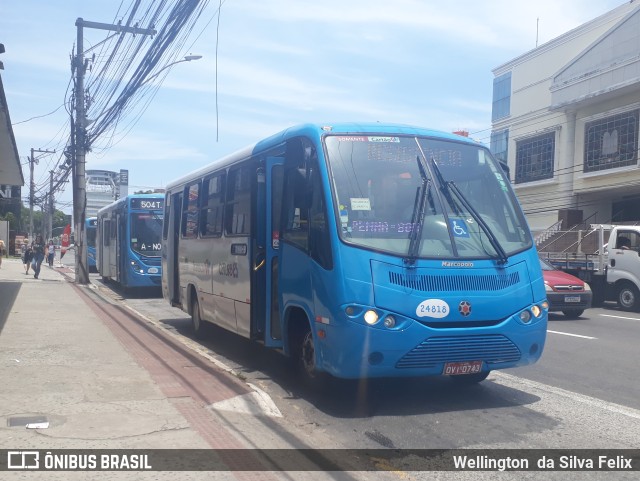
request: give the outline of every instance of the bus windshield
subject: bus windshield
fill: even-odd
[[[467,143],[423,137],[401,136],[325,136],[325,144],[339,216],[341,238],[346,242],[406,257],[429,258],[500,259],[532,246],[531,237],[524,217],[509,184],[509,180],[497,162],[484,147]]]
[[[160,215],[153,213],[133,213],[131,216],[131,232],[130,245],[132,250],[141,255],[153,257],[159,257],[161,248],[162,218]]]

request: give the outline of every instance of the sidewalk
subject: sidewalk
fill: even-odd
[[[146,372],[138,366],[57,269],[43,266],[38,280],[24,273],[20,260],[9,259],[4,261],[0,273],[0,304],[8,315],[0,333],[1,368],[0,373],[0,424],[4,433],[0,444],[5,448],[101,448],[148,447],[207,447],[168,401]],[[20,418],[33,418],[50,424],[46,429],[26,429]]]
[[[97,297],[92,286],[75,286],[72,269],[43,266],[38,280],[25,274],[20,259],[4,259],[0,272],[0,443],[0,449],[218,449],[273,448],[290,447],[296,438],[275,420],[265,421],[254,415],[216,410],[215,405],[230,405],[252,393],[249,386],[186,349],[171,344],[157,328],[138,319],[125,308],[111,304]],[[237,472],[216,474],[216,479],[273,479],[274,472]],[[123,472],[84,473],[78,479],[122,479]],[[182,472],[177,479],[210,479],[212,473]],[[70,472],[47,472],[46,479],[69,479]],[[152,479],[176,479],[167,472],[153,472]],[[141,479],[141,473],[130,472],[126,479]],[[10,473],[0,473],[1,479],[14,479]]]

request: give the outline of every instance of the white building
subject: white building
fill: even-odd
[[[86,207],[85,218],[95,217],[99,209],[108,205],[116,200],[118,191],[117,182],[118,173],[104,170],[86,170]]]
[[[599,17],[494,69],[491,151],[499,158],[508,161],[512,182],[533,231],[537,232],[547,229],[563,218],[562,230],[584,220],[587,224],[640,220],[640,169],[638,165],[638,142],[640,127],[640,0],[633,0]]]

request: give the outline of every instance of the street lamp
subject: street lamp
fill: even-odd
[[[193,55],[189,54],[191,55],[186,55],[183,59],[175,61],[167,65],[160,69],[160,70],[143,81],[141,85],[146,84],[156,77],[161,73],[167,69],[179,63],[194,61],[204,57],[201,55]]]

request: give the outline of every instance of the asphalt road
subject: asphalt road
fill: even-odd
[[[92,280],[101,294],[124,304],[160,327],[169,330],[176,336],[232,373],[259,387],[271,397],[286,421],[318,442],[315,448],[340,447],[364,449],[385,448],[487,449],[491,448],[640,449],[640,384],[635,369],[640,359],[640,314],[621,312],[614,308],[590,309],[578,320],[566,320],[563,315],[551,314],[544,354],[538,363],[528,367],[492,373],[488,379],[479,385],[462,388],[445,378],[432,378],[355,381],[334,380],[322,391],[312,391],[302,386],[282,355],[218,328],[212,328],[204,341],[193,339],[189,318],[183,311],[169,306],[158,294],[126,295],[112,285],[103,285],[96,274],[91,274]],[[496,479],[490,473],[460,473],[459,475],[474,474],[476,479]],[[579,472],[579,479],[598,479],[597,472]],[[540,473],[520,473],[518,479],[540,479]],[[545,479],[566,479],[567,473],[546,473]],[[635,479],[634,473],[617,472],[615,479]],[[425,474],[414,474],[409,478],[418,479]]]
[[[593,308],[586,311],[580,319],[568,320],[561,314],[551,314],[548,326],[548,334],[544,352],[540,361],[535,365],[509,371],[515,375],[636,409],[640,409],[640,375],[636,369],[640,364],[640,314],[618,310],[614,304],[607,304],[606,308]]]
[[[101,283],[98,274],[90,274],[99,294],[121,303],[160,327],[170,331],[183,342],[234,375],[262,389],[271,399],[283,415],[280,421],[300,433],[305,433],[311,448],[479,449],[483,453],[493,453],[492,448],[529,449],[640,449],[640,383],[636,368],[640,363],[640,314],[620,311],[613,305],[587,310],[579,320],[568,320],[561,314],[550,314],[546,346],[541,360],[532,366],[493,373],[480,385],[461,388],[445,378],[432,378],[331,382],[323,392],[311,391],[302,386],[282,355],[218,328],[212,328],[204,341],[193,339],[189,316],[162,299],[159,292],[136,295],[125,294],[114,285]],[[553,479],[598,480],[604,476],[618,480],[637,480],[637,472],[556,471],[500,473],[494,471],[442,472],[392,470],[391,474],[399,479],[493,480],[498,479]],[[264,417],[264,430],[277,429],[277,423]],[[235,426],[243,426],[245,416],[239,415],[233,418]],[[73,265],[73,251],[62,259],[66,265]],[[245,435],[251,437],[248,423]]]

